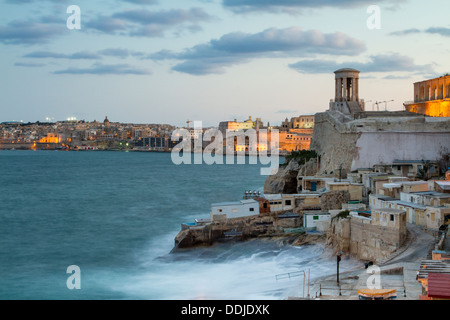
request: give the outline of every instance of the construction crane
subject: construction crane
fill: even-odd
[[[375,101],[377,102],[373,103],[372,107],[372,111],[374,111],[374,105],[378,106],[377,107],[377,111],[379,111],[379,103],[381,102]]]
[[[395,100],[390,100],[388,101],[384,101],[381,103],[385,103],[385,111],[387,111],[387,103],[392,102]]]

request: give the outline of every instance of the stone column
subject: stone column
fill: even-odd
[[[351,78],[351,101],[355,101],[355,78]]]
[[[343,97],[342,97],[344,101],[347,101],[347,78],[344,78],[342,79],[343,83]]]
[[[339,82],[337,78],[335,80],[335,102],[337,102],[339,98]]]
[[[359,78],[355,78],[355,88],[354,86],[355,94],[355,100],[358,101],[359,101]]]
[[[342,78],[338,78],[338,100],[339,102],[342,101],[342,95],[343,97],[342,88]]]

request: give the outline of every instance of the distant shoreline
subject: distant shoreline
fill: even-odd
[[[87,150],[75,150],[71,149],[67,150],[63,149],[35,149],[37,150],[21,148],[15,149],[5,149],[1,148],[0,151],[49,151],[72,152],[87,152],[85,153],[94,152],[130,152],[153,153],[171,153],[173,150],[142,150],[128,149],[124,150],[118,149],[109,149]],[[244,154],[240,154],[235,151],[234,156],[259,156],[259,154],[250,154],[247,152]],[[284,158],[287,155],[280,153],[279,156]],[[273,156],[269,151],[265,154],[268,156]],[[190,154],[197,154],[198,152],[191,151]],[[223,156],[229,155],[224,153]]]

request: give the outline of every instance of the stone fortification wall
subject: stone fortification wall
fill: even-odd
[[[398,229],[373,225],[367,220],[356,218],[352,218],[350,227],[351,231],[351,237],[349,251],[350,255],[356,257],[361,260],[376,261],[388,257],[398,249],[403,243],[405,238]]]
[[[359,168],[364,168],[371,167],[377,164],[391,164],[395,159],[414,160],[438,160],[441,152],[445,149],[450,151],[450,132],[422,132],[367,132],[361,133],[356,143],[353,159],[351,166],[351,170],[355,170]]]
[[[344,171],[371,167],[376,164],[391,164],[394,159],[415,160],[425,159],[430,160],[436,160],[442,152],[450,152],[450,118],[436,118],[420,116],[401,117],[395,116],[364,118],[351,121],[347,121],[338,114],[330,112],[316,113],[315,128],[310,149],[314,150],[321,156],[320,173],[327,173],[336,172],[342,163]]]
[[[371,219],[362,219],[353,217],[349,217],[344,219],[333,219],[327,235],[327,245],[332,248],[334,254],[340,251],[345,255],[349,255],[360,260],[376,262],[380,260],[388,257],[396,251],[405,241],[405,235],[401,233],[398,229],[369,224]]]
[[[316,151],[320,156],[320,163],[319,174],[327,174],[336,173],[341,165],[341,163],[343,168],[350,168],[355,150],[356,142],[358,137],[356,132],[351,130],[344,125],[337,119],[332,116],[331,113],[325,112],[327,113],[317,113],[315,120],[315,127],[310,148]]]

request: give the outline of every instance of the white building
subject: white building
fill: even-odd
[[[318,225],[325,221],[330,221],[331,217],[330,213],[326,212],[310,211],[312,212],[304,212],[303,217],[303,226],[307,229],[317,229]]]
[[[253,199],[247,199],[234,202],[227,202],[212,204],[210,216],[212,221],[234,218],[247,217],[257,215],[260,213],[259,208],[259,202]]]

